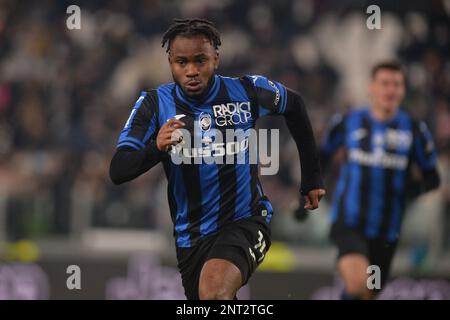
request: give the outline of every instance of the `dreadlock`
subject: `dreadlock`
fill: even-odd
[[[218,31],[215,27],[213,23],[205,19],[195,18],[190,19],[174,19],[174,22],[168,29],[164,34],[162,40],[162,48],[167,44],[166,52],[169,52],[170,45],[174,38],[178,35],[189,37],[200,35],[205,36],[214,47],[216,50],[221,44],[220,35]]]

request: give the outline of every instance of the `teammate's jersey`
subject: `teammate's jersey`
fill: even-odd
[[[331,156],[339,147],[345,147],[347,153],[346,160],[342,165],[333,201],[331,217],[332,223],[338,226],[347,226],[359,229],[366,236],[370,238],[382,238],[392,242],[398,239],[403,217],[406,191],[411,161],[416,162],[424,173],[435,169],[437,156],[431,135],[424,122],[416,123],[405,111],[400,111],[391,119],[385,122],[375,120],[368,109],[359,109],[348,114],[344,117],[337,116],[331,129],[325,137],[320,151]]]
[[[272,215],[272,206],[263,193],[258,177],[257,164],[249,164],[249,149],[254,146],[248,144],[248,137],[226,142],[226,129],[241,129],[245,132],[254,127],[259,116],[283,114],[286,107],[286,88],[280,84],[261,76],[247,76],[240,78],[232,78],[215,75],[208,91],[200,101],[191,99],[174,83],[162,85],[155,90],[143,91],[137,101],[125,126],[119,137],[118,147],[126,146],[136,149],[142,149],[151,139],[155,140],[160,127],[170,119],[176,117],[187,125],[183,128],[190,132],[191,141],[184,141],[172,149],[191,159],[192,164],[174,163],[171,157],[164,157],[162,161],[168,181],[168,196],[177,247],[190,247],[203,237],[217,231],[224,224],[254,215],[264,215],[268,224]],[[223,157],[222,163],[194,162],[201,156],[210,157]],[[214,128],[223,133],[225,143],[216,140]],[[235,158],[235,164],[227,164],[224,157],[231,156]],[[237,161],[237,153],[246,158],[244,163]],[[194,145],[195,137],[201,141],[200,145]]]

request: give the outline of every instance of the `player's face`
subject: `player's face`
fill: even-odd
[[[190,96],[202,95],[207,87],[209,79],[214,75],[215,70],[218,66],[219,58],[218,52],[208,40],[203,36],[188,37],[178,36],[171,42],[169,54],[169,62],[174,81],[178,83],[186,94]]]
[[[405,92],[404,76],[402,72],[394,70],[385,69],[381,69],[376,72],[370,84],[369,91],[372,98],[373,107],[384,113],[393,113],[397,111],[401,102],[403,99]]]

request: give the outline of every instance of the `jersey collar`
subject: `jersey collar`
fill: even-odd
[[[397,111],[391,118],[384,120],[386,121],[381,121],[375,118],[372,113],[371,108],[371,106],[370,105],[367,109],[366,107],[366,114],[370,121],[373,123],[383,126],[388,126],[395,122],[398,118],[400,113],[400,107]]]

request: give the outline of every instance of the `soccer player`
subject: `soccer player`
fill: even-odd
[[[168,182],[168,198],[174,229],[178,263],[187,299],[234,299],[239,288],[244,285],[263,259],[270,246],[270,232],[269,225],[272,215],[272,207],[259,182],[257,165],[249,162],[232,164],[218,161],[211,163],[204,161],[189,163],[175,163],[171,152],[177,150],[192,158],[208,155],[217,158],[233,155],[233,149],[215,144],[215,137],[210,134],[213,128],[225,134],[225,130],[247,130],[254,128],[257,118],[268,115],[283,115],[293,138],[297,144],[301,161],[302,178],[300,192],[305,197],[307,209],[315,209],[325,192],[320,174],[319,157],[304,103],[298,94],[282,85],[263,76],[244,76],[240,78],[230,78],[214,74],[219,64],[220,35],[212,23],[202,19],[176,19],[163,36],[162,47],[167,46],[168,60],[174,81],[149,91],[142,91],[119,137],[117,149],[110,166],[110,177],[114,183],[119,184],[134,179],[162,161]],[[202,139],[201,148],[194,147],[193,140],[180,139],[181,128]],[[253,146],[239,149],[247,161],[249,151]]]
[[[405,204],[405,198],[410,190],[411,182],[410,168],[414,161],[422,173],[421,188],[415,190],[421,193],[439,187],[439,178],[436,167],[436,153],[431,135],[424,122],[415,122],[408,113],[399,109],[405,93],[405,73],[401,64],[393,61],[386,61],[373,66],[369,90],[371,101],[370,107],[355,110],[342,117],[336,116],[331,127],[321,146],[321,162],[324,168],[339,149],[344,148],[346,156],[342,164],[332,206],[330,239],[338,248],[337,268],[346,289],[341,294],[341,299],[374,299],[380,290],[370,290],[367,285],[368,274],[366,269],[371,265],[379,266],[381,273],[381,290],[387,280],[391,263],[400,234]]]

